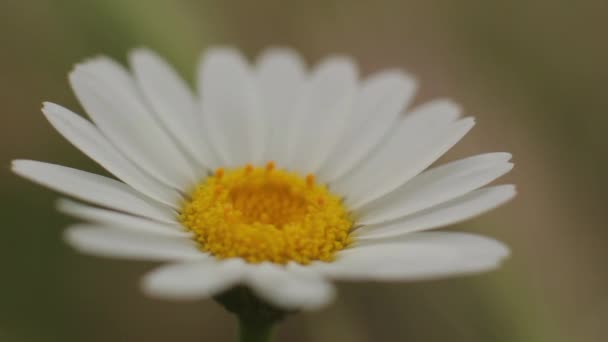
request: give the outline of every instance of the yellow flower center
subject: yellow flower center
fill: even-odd
[[[305,264],[315,260],[332,261],[336,252],[346,247],[350,242],[349,231],[352,225],[352,221],[340,198],[329,192],[325,185],[317,184],[312,173],[305,177],[292,172],[276,169],[272,161],[264,167],[247,166],[228,170],[218,169],[215,174],[206,178],[193,192],[191,198],[184,206],[180,215],[181,223],[194,233],[203,250],[219,258],[240,257],[251,263],[267,261],[283,264],[292,261]]]

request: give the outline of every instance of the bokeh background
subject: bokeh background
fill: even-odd
[[[453,229],[477,231],[508,242],[513,255],[500,271],[477,276],[408,284],[341,284],[339,299],[325,310],[290,317],[279,331],[279,341],[314,341],[604,341],[608,333],[608,196],[608,95],[608,2],[599,0],[427,1],[277,1],[1,0],[0,5],[0,215],[0,341],[231,341],[236,331],[231,317],[212,301],[174,303],[148,299],[138,291],[138,278],[155,264],[96,259],[75,253],[61,241],[61,230],[70,221],[53,210],[56,195],[10,174],[10,159],[25,158],[55,162],[97,172],[104,172],[64,141],[44,119],[39,110],[44,99],[81,111],[69,89],[66,74],[78,60],[103,53],[123,61],[129,48],[145,45],[165,55],[190,82],[199,52],[212,44],[235,45],[252,58],[265,46],[288,45],[300,50],[311,64],[328,53],[352,54],[360,63],[363,74],[387,67],[403,67],[420,78],[419,101],[448,96],[461,103],[468,113],[477,117],[477,126],[445,159],[483,152],[508,150],[514,154],[516,170],[499,181],[517,183],[520,195],[507,206]]]

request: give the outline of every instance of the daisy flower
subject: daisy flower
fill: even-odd
[[[459,106],[443,98],[409,109],[416,87],[415,79],[398,70],[386,70],[360,79],[356,65],[349,57],[331,56],[309,70],[298,54],[288,49],[278,48],[265,50],[252,65],[233,48],[212,48],[205,52],[198,67],[197,96],[166,62],[150,51],[141,48],[129,54],[130,71],[106,57],[93,58],[75,66],[68,79],[90,121],[57,104],[45,103],[42,111],[53,127],[71,143],[113,175],[115,179],[41,161],[15,160],[12,167],[15,173],[80,201],[60,200],[58,209],[83,221],[65,230],[65,240],[82,253],[115,258],[160,261],[166,263],[143,277],[142,289],[151,296],[170,299],[195,299],[213,297],[235,288],[245,288],[266,303],[283,310],[318,309],[335,297],[332,281],[409,281],[475,273],[495,269],[510,252],[501,242],[473,234],[430,230],[463,221],[501,205],[515,196],[513,185],[485,186],[512,169],[509,153],[486,153],[427,169],[475,125],[472,117],[462,117]]]

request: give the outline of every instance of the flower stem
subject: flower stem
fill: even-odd
[[[238,317],[239,327],[239,342],[271,342],[275,325],[284,319],[289,312],[278,308],[263,301],[247,288],[242,286],[237,286],[213,298],[226,309],[234,314]]]
[[[274,326],[276,322],[271,321],[267,321],[251,320],[244,317],[239,317],[239,342],[268,342],[272,341],[272,337],[274,330]]]

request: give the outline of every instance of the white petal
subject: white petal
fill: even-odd
[[[197,173],[192,164],[188,161],[172,139],[161,127],[141,100],[133,81],[125,70],[111,60],[103,58],[100,58],[78,65],[70,75],[70,82],[77,97],[92,119],[103,133],[115,146],[140,167],[167,184],[183,191],[188,191],[190,187],[198,181]]]
[[[149,273],[143,278],[142,285],[144,292],[153,297],[177,300],[190,300],[208,298],[220,293],[237,284],[243,276],[246,266],[241,259],[231,259],[220,261],[209,258],[209,259],[196,262],[183,263],[164,266]]]
[[[129,56],[135,79],[145,98],[151,106],[157,117],[188,154],[196,159],[199,165],[213,169],[220,166],[204,138],[202,131],[202,124],[199,109],[191,91],[186,84],[170,65],[154,52],[146,49],[137,49]]]
[[[463,195],[487,184],[511,170],[514,164],[507,162],[512,156],[507,153],[488,153],[459,160],[427,171],[417,176],[396,190],[364,206],[357,211],[357,224],[362,225],[376,224],[396,219],[450,200]]]
[[[365,226],[357,230],[354,234],[361,239],[374,239],[395,236],[413,232],[435,228],[453,224],[464,221],[493,209],[503,204],[512,198],[516,195],[515,187],[511,185],[501,185],[481,189],[473,191],[465,195],[449,201],[394,221],[382,224]]]
[[[214,148],[224,165],[230,167],[241,166],[245,164],[262,158],[264,142],[265,129],[262,115],[260,114],[259,101],[254,85],[253,76],[247,61],[236,50],[225,48],[208,49],[201,61],[199,68],[199,88],[202,104],[203,116],[206,132]]]
[[[399,238],[394,238],[376,243],[358,246],[340,252],[333,263],[316,263],[310,267],[332,278],[356,280],[377,280],[408,281],[439,278],[443,277],[487,271],[498,267],[500,262],[509,255],[509,250],[504,244],[492,239],[473,234],[449,232],[422,232],[407,235]]]
[[[373,75],[364,81],[357,94],[353,108],[353,114],[344,136],[341,140],[319,172],[319,178],[327,182],[337,179],[351,169],[366,156],[380,143],[397,121],[402,112],[412,100],[416,87],[416,83],[414,79],[398,71],[385,71]]]
[[[456,103],[448,99],[442,98],[429,101],[416,107],[406,114],[414,124],[415,120],[421,120],[427,127],[452,122],[461,117],[462,108]]]
[[[443,121],[435,122],[436,118],[431,115],[420,115],[416,113],[412,113],[402,121],[386,142],[371,156],[358,165],[353,171],[333,184],[333,188],[339,193],[345,194],[346,198],[345,202],[350,209],[355,210],[395,189],[428,167],[460,140],[474,126],[474,121],[471,117],[447,124]]]
[[[192,233],[185,231],[183,227],[177,223],[172,224],[159,222],[115,211],[90,206],[64,199],[57,202],[58,209],[62,212],[78,218],[90,221],[114,228],[121,228],[138,232],[171,236],[182,237],[191,237]]]
[[[163,222],[175,223],[175,213],[170,208],[147,199],[125,184],[106,177],[58,165],[28,160],[15,160],[12,166],[14,172],[37,183],[82,200],[106,207],[150,218]]]
[[[80,252],[102,257],[120,258],[136,260],[167,261],[176,260],[194,260],[208,257],[206,253],[199,250],[195,241],[188,238],[164,236],[156,234],[143,233],[117,229],[106,226],[80,224],[68,228],[64,233],[64,237],[69,244]]]
[[[288,141],[290,158],[288,167],[304,174],[317,172],[338,142],[351,115],[357,80],[357,67],[350,59],[343,57],[332,57],[324,60],[314,70],[303,94],[298,112],[292,121],[290,131],[293,135],[293,141]]]
[[[292,265],[287,267],[270,263],[263,263],[261,264],[251,265],[248,269],[248,282],[252,289],[256,294],[270,303],[285,309],[294,309],[315,310],[330,302],[334,295],[334,287],[314,273],[302,269],[296,265]]]
[[[143,172],[121,154],[98,130],[95,126],[85,119],[69,110],[55,104],[46,102],[42,110],[46,117],[56,130],[80,150],[115,176],[147,196],[175,208],[181,199],[181,195],[176,191]]]
[[[268,129],[264,156],[262,162],[273,160],[280,166],[286,166],[288,159],[286,142],[289,138],[288,128],[296,113],[296,104],[303,91],[305,79],[305,66],[300,56],[292,50],[281,48],[271,48],[263,52],[257,60],[257,82],[261,99],[262,110]]]

